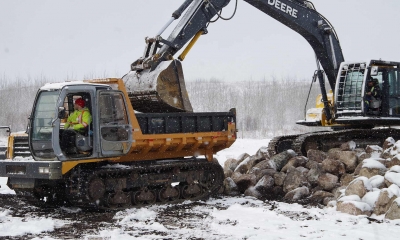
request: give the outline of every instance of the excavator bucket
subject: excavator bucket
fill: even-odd
[[[140,72],[131,71],[122,78],[127,89],[130,100],[135,111],[147,113],[176,112],[193,112],[193,110],[188,95],[185,84],[181,62],[177,60],[163,61],[152,72],[150,69],[146,69]]]

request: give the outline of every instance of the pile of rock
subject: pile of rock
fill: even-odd
[[[356,215],[383,215],[388,219],[400,219],[400,141],[395,142],[394,138],[387,138],[382,147],[376,145],[368,146],[364,149],[356,148],[356,143],[352,141],[343,143],[340,148],[333,148],[326,152],[315,150],[309,150],[306,157],[296,155],[294,151],[289,150],[270,157],[266,147],[260,148],[255,155],[251,156],[246,153],[235,159],[228,159],[224,165],[225,178],[224,185],[224,193],[231,196],[243,194],[261,199],[283,200],[291,202],[309,202],[337,208],[338,211]]]

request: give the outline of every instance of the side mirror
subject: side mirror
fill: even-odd
[[[61,119],[65,118],[65,108],[63,107],[59,107],[58,110],[58,118]]]
[[[9,137],[11,133],[11,130],[10,126],[0,126],[0,129],[6,129],[6,131],[8,134]]]
[[[370,75],[373,76],[377,76],[378,74],[378,66],[372,66],[371,69]]]

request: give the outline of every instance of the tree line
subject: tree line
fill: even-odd
[[[309,90],[310,84],[309,80],[283,79],[277,79],[271,76],[271,79],[267,79],[260,81],[251,80],[234,82],[222,81],[217,79],[186,81],[186,85],[193,108],[195,112],[222,112],[227,111],[231,108],[236,108],[237,118],[238,137],[243,138],[270,138],[274,136],[292,134],[316,130],[310,128],[295,124],[296,120],[301,120],[305,118],[304,111],[306,101]],[[24,131],[26,128],[37,90],[46,83],[57,81],[43,76],[33,78],[29,77],[25,78],[17,78],[11,79],[4,76],[0,78],[0,99],[1,103],[0,120],[0,126],[11,126],[13,131]],[[313,86],[307,107],[310,108],[315,106],[315,99],[319,91],[318,86]]]

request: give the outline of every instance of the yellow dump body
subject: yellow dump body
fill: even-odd
[[[144,134],[142,130],[135,112],[131,104],[128,102],[128,111],[130,116],[133,132],[133,142],[128,154],[124,156],[113,159],[113,161],[121,162],[130,161],[154,160],[159,159],[176,158],[188,156],[198,156],[205,155],[209,161],[211,161],[215,153],[232,145],[236,138],[236,127],[235,122],[227,122],[227,128],[221,131],[165,133],[155,134],[150,133]],[[124,94],[126,99],[129,99],[123,80],[114,78],[112,79],[90,80],[86,82],[95,83],[108,84],[114,89],[122,91]]]

